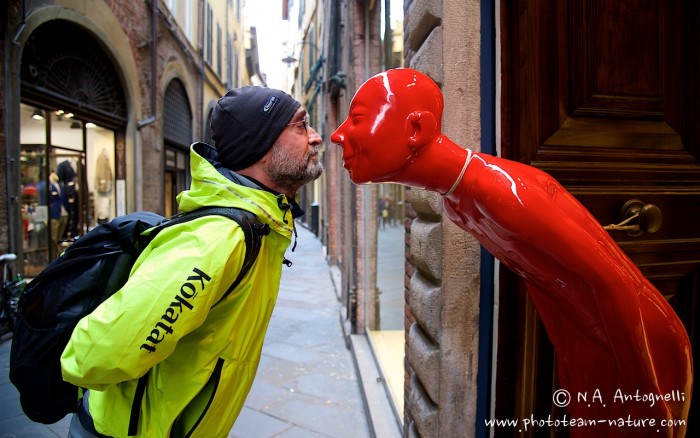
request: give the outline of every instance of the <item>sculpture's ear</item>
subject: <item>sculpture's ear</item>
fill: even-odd
[[[439,128],[435,117],[431,111],[414,111],[407,116],[406,127],[409,139],[409,144],[414,148],[419,148],[431,142],[439,133]]]

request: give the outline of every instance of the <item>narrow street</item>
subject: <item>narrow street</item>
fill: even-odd
[[[287,258],[293,262],[293,267],[284,267],[278,301],[269,326],[256,379],[245,405],[229,437],[234,438],[308,437],[363,438],[370,436],[352,355],[346,347],[338,316],[339,308],[329,267],[325,260],[321,244],[311,232],[298,226],[298,244],[295,252],[288,251]],[[66,437],[70,421],[70,415],[54,425],[44,425],[31,422],[22,414],[17,391],[8,379],[11,338],[3,338],[0,351],[0,438],[21,438]]]

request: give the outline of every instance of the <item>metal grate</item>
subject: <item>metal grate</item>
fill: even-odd
[[[20,75],[24,85],[33,88],[38,92],[64,99],[83,109],[94,110],[123,119],[127,116],[127,111],[121,82],[111,60],[104,50],[88,32],[73,24],[63,20],[53,20],[37,28],[30,37],[23,51]]]
[[[185,148],[189,147],[192,141],[192,116],[185,89],[181,81],[175,79],[170,82],[165,93],[164,99],[163,120],[164,118],[163,135],[165,139],[177,145]]]

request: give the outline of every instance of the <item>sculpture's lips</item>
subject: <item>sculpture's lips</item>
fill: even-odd
[[[349,168],[348,167],[351,161],[353,161],[354,156],[352,155],[348,155],[350,156],[343,156],[342,158],[344,163],[343,164],[345,168]]]

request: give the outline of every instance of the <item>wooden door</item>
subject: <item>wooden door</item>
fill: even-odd
[[[694,363],[699,365],[700,335],[696,329],[700,276],[700,66],[700,2],[676,0],[501,0],[500,11],[502,80],[501,117],[501,148],[503,157],[533,165],[553,175],[591,211],[603,226],[621,221],[621,208],[632,198],[658,207],[663,219],[659,231],[632,236],[624,231],[609,231],[616,241],[672,304],[687,328],[694,350]],[[562,417],[564,412],[553,407],[552,396],[557,387],[553,349],[520,280],[504,268],[501,273],[496,404],[496,418]],[[504,428],[495,430],[496,436],[567,436],[566,429],[536,428],[524,433]],[[689,418],[700,419],[700,395],[696,385]],[[700,420],[690,421],[687,436],[700,436]]]

